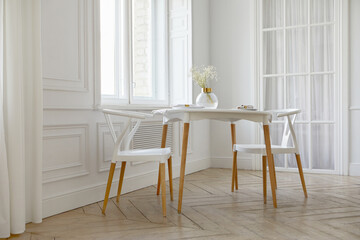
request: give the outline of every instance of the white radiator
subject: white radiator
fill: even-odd
[[[134,150],[135,149],[142,149],[159,148],[161,147],[162,133],[162,127],[163,129],[162,121],[143,121],[140,126],[135,135],[134,136],[132,145]],[[173,125],[171,122],[168,126],[167,136],[166,147],[171,147],[172,150],[173,148]]]

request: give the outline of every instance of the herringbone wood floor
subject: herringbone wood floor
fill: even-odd
[[[273,208],[270,189],[268,187],[268,204],[264,205],[262,197],[262,176],[260,171],[239,171],[239,190],[231,194],[230,190],[231,170],[227,169],[209,169],[186,176],[182,214],[177,214],[177,196],[178,180],[175,179],[174,203],[167,197],[167,218],[162,217],[160,196],[155,196],[156,189],[154,185],[122,196],[119,204],[113,199],[109,203],[106,217],[101,214],[102,202],[97,203],[45,219],[42,224],[28,224],[26,233],[17,238],[22,239],[158,239],[306,239],[360,239],[360,178],[339,176],[306,174],[305,178],[308,189],[309,198],[305,200],[297,173],[277,172],[278,187],[277,191],[278,201],[278,209]]]

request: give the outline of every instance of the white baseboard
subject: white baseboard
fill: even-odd
[[[351,176],[360,176],[360,163],[350,163],[349,174]]]
[[[65,193],[50,197],[43,200],[43,218],[44,218],[74,209],[90,204],[103,200],[106,187],[106,182],[96,185],[88,186],[73,192]],[[126,193],[130,192],[146,187],[156,184],[158,174],[157,169],[153,171],[139,176],[125,178],[122,192]],[[200,160],[196,160],[190,161],[186,163],[186,174],[188,174],[203,170],[211,167],[211,159],[202,159]],[[115,196],[117,191],[118,181],[114,180],[111,188],[110,197]],[[180,169],[180,165],[175,165],[177,166],[173,166],[173,178],[179,177]],[[155,198],[155,191],[154,196]]]
[[[211,158],[211,167],[214,168],[232,168],[232,163],[233,159],[229,157],[218,157],[214,158]],[[243,157],[238,157],[237,165],[238,169],[250,170],[254,169],[253,168],[252,158],[250,156],[249,158]]]

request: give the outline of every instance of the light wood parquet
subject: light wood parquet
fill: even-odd
[[[102,202],[93,204],[45,219],[42,224],[28,224],[26,233],[12,239],[50,240],[81,239],[91,240],[96,239],[195,239],[199,240],[224,239],[340,239],[360,239],[360,177],[337,176],[331,175],[305,174],[309,198],[305,200],[298,173],[277,172],[277,184],[278,209],[274,209],[272,205],[270,187],[268,187],[268,203],[264,206],[262,195],[262,173],[258,171],[238,171],[239,190],[231,193],[231,169],[208,169],[186,176],[184,193],[182,214],[177,214],[178,179],[174,179],[174,201],[171,203],[169,193],[167,197],[167,218],[163,218],[161,208],[161,197],[156,195],[156,186],[152,186],[120,196],[120,203],[116,203],[115,197],[109,202],[105,217],[101,212]]]

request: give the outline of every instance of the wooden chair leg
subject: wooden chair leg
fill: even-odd
[[[271,144],[269,126],[267,125],[263,125],[265,142],[266,148],[266,153],[268,161],[269,169],[269,175],[271,184],[272,196],[273,200],[273,204],[274,208],[277,208],[277,204],[276,191],[275,182],[274,165],[274,161],[273,156],[271,152]]]
[[[168,160],[168,167],[169,179],[170,195],[171,201],[173,201],[173,186],[172,171],[172,158],[170,155],[170,158]]]
[[[161,163],[160,165],[161,171],[161,190],[162,200],[162,204],[163,216],[166,217],[166,192],[165,175],[165,163]]]
[[[232,173],[232,177],[231,192],[234,192],[234,189],[236,180],[237,170],[236,172],[237,168],[236,170],[237,166],[236,167],[237,158],[237,152],[233,152],[233,160]]]
[[[235,189],[238,190],[238,176],[237,161],[237,152],[234,153],[236,153],[235,162],[235,170],[234,168],[235,174],[234,172],[235,176]]]
[[[275,164],[275,159],[273,154],[272,154],[274,161],[273,167],[273,171],[275,176],[275,189],[277,189],[277,181],[276,177]]]
[[[160,193],[161,178],[161,164],[159,164],[158,179],[157,190],[156,194],[159,195]]]
[[[162,135],[161,148],[165,148],[166,146],[166,142],[168,126],[169,125],[165,124],[164,123],[162,131]],[[161,172],[160,174],[161,168],[159,163],[158,181],[157,188],[157,195],[159,195],[160,191],[160,187],[161,183],[160,178],[161,180]]]
[[[126,162],[122,162],[121,167],[119,182],[117,196],[116,201],[119,202],[119,200],[121,193],[122,187],[124,176],[126,166]]]
[[[263,192],[264,204],[266,204],[267,196],[267,169],[266,156],[262,156],[262,160],[263,176]]]
[[[296,159],[298,168],[301,181],[303,189],[303,191],[306,199],[308,197],[305,183],[303,172],[300,156],[299,154],[294,154],[296,155]]]
[[[231,126],[231,137],[232,143],[231,147],[233,154],[233,162],[232,173],[232,177],[231,192],[234,192],[234,184],[237,191],[238,189],[238,182],[237,165],[237,152],[234,152],[233,149],[234,144],[236,144],[236,129],[235,124],[232,123]]]
[[[111,187],[113,177],[116,165],[116,163],[111,163],[108,179],[105,195],[104,200],[103,206],[102,213],[105,214],[105,212],[107,205],[109,195]]]

